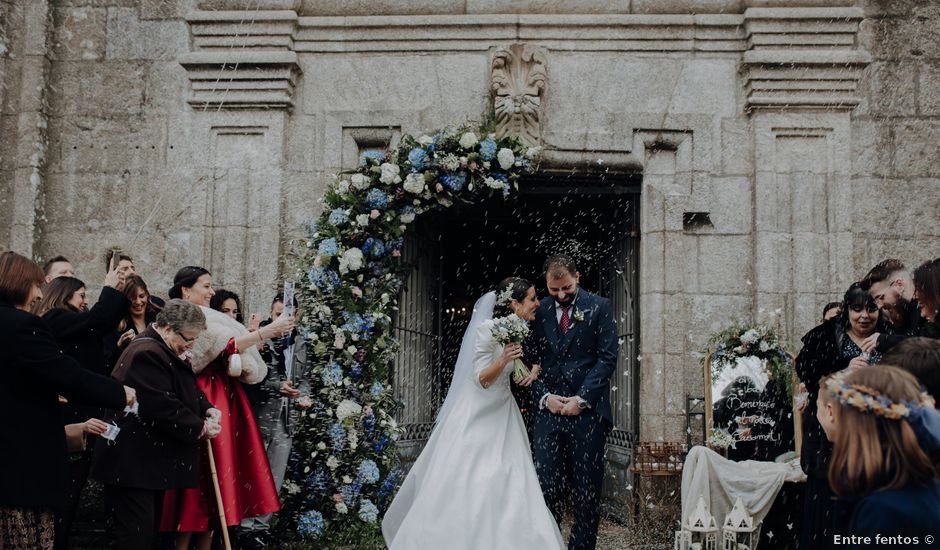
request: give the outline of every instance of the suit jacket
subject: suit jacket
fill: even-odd
[[[96,447],[92,475],[103,483],[124,487],[155,490],[197,487],[197,462],[199,439],[204,423],[205,413],[212,406],[196,384],[196,377],[190,364],[180,359],[167,345],[153,327],[149,327],[128,345],[113,372],[115,378],[136,389],[140,404],[137,415],[118,414],[113,420],[121,430],[113,444],[101,439]]]
[[[549,296],[542,300],[536,314],[529,351],[529,361],[540,364],[542,369],[539,379],[530,386],[536,404],[546,392],[564,396],[578,396],[587,401],[592,410],[612,425],[613,421],[610,402],[610,379],[616,368],[619,349],[616,325],[610,301],[580,288],[570,313],[572,324],[566,334],[562,334],[556,319],[555,300]],[[575,320],[576,313],[583,315],[583,320]]]
[[[41,318],[0,302],[0,366],[3,382],[0,386],[0,417],[8,419],[3,438],[10,444],[0,455],[0,506],[34,506],[55,508],[63,505],[68,485],[68,475],[66,441],[58,395],[103,407],[122,409],[126,404],[124,391],[120,382],[85,370],[72,358],[62,353],[52,334]]]

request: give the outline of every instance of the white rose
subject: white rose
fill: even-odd
[[[364,256],[361,250],[357,248],[350,248],[344,252],[339,261],[339,271],[344,274],[350,271],[356,271],[362,268]]]
[[[400,181],[399,173],[400,169],[398,165],[389,163],[383,163],[381,166],[381,172],[380,181],[385,184],[392,184]]]
[[[497,159],[501,168],[504,170],[511,168],[515,162],[515,156],[512,150],[507,148],[501,148],[497,154]]]
[[[416,214],[412,212],[408,212],[408,213],[401,214],[399,218],[402,223],[407,224],[411,223],[415,220],[416,216]]]
[[[446,170],[450,171],[454,171],[458,169],[461,165],[460,161],[458,157],[452,154],[448,154],[442,159],[440,163]]]
[[[317,449],[322,451],[326,449],[326,444],[323,442],[319,442],[317,445]]]
[[[339,420],[342,421],[350,417],[355,416],[360,414],[362,409],[360,405],[352,400],[346,399],[339,403],[336,409],[336,415]]]
[[[352,483],[352,479],[350,476],[346,475],[347,476],[343,476],[342,481],[343,479],[343,483],[347,484],[351,484]]]
[[[500,180],[491,177],[487,177],[484,181],[484,184],[489,187],[495,189],[503,189],[504,185],[504,182]]]
[[[358,433],[354,430],[349,430],[347,437],[348,445],[351,450],[356,450],[358,443]]]
[[[347,180],[339,180],[336,185],[336,190],[340,195],[348,193],[350,186],[350,182]]]
[[[478,137],[472,132],[465,132],[461,137],[459,141],[460,146],[465,149],[469,149],[478,143]]]
[[[364,190],[370,187],[371,182],[369,177],[362,174],[354,174],[351,178],[351,182],[353,187],[360,190]]]
[[[530,160],[535,160],[541,153],[541,147],[536,146],[527,148],[524,156]]]
[[[356,220],[357,224],[364,227],[368,225],[369,224],[370,216],[367,214],[361,214],[356,216]]]
[[[403,186],[406,191],[416,194],[422,193],[426,187],[423,175],[416,173],[412,173],[407,176]]]
[[[338,513],[343,514],[347,514],[348,510],[347,506],[342,502],[339,502],[335,504],[335,508]]]
[[[330,456],[326,462],[326,464],[330,469],[334,470],[339,467],[339,463],[335,456]]]
[[[418,143],[424,147],[426,147],[432,143],[433,143],[433,138],[427,135],[423,135],[418,138]]]

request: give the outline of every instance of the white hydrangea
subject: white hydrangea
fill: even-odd
[[[385,184],[401,183],[401,179],[399,175],[400,171],[400,167],[398,165],[389,163],[384,163],[380,166],[381,170],[380,181]]]
[[[491,177],[487,177],[484,181],[484,184],[489,187],[495,189],[502,189],[504,186],[504,182],[500,180]]]
[[[347,506],[342,502],[339,502],[335,504],[335,508],[338,513],[343,514],[347,514],[348,510]]]
[[[418,138],[418,143],[424,147],[426,147],[432,143],[433,143],[433,138],[427,135],[423,135]]]
[[[323,442],[319,442],[317,445],[317,449],[322,451],[326,449],[326,444]]]
[[[458,157],[453,154],[448,154],[441,159],[440,163],[445,169],[449,171],[453,171],[457,170],[460,166],[460,161]]]
[[[541,153],[542,148],[538,146],[528,147],[525,153],[525,157],[530,160],[535,160]]]
[[[498,151],[497,155],[497,159],[501,168],[504,170],[507,170],[512,167],[515,162],[515,156],[512,150],[507,148],[503,148]]]
[[[416,213],[412,212],[407,212],[400,215],[399,218],[402,223],[407,224],[412,223],[416,218]]]
[[[360,190],[364,190],[370,187],[371,182],[369,177],[365,175],[361,174],[354,174],[351,178],[351,183],[353,187]]]
[[[362,251],[358,248],[353,247],[345,251],[339,261],[339,269],[341,273],[345,274],[351,271],[356,271],[362,268],[364,261],[364,256]]]
[[[459,141],[460,146],[465,149],[469,149],[478,143],[478,137],[472,132],[465,132],[461,137]]]
[[[335,470],[339,466],[339,462],[335,456],[331,456],[327,459],[326,464],[331,470]]]
[[[342,195],[348,193],[350,188],[350,181],[343,179],[337,182],[336,187],[336,192]]]
[[[740,339],[742,343],[748,344],[752,344],[756,342],[759,338],[759,333],[754,329],[750,329],[742,335]]]
[[[347,399],[339,403],[336,409],[336,415],[339,420],[342,421],[353,416],[359,415],[362,411],[362,407],[354,401]]]
[[[406,178],[403,186],[406,191],[416,194],[422,193],[426,189],[425,182],[423,175],[418,173],[411,173]]]
[[[356,216],[356,223],[361,226],[364,227],[368,225],[370,220],[370,218],[369,214],[360,214]]]
[[[347,440],[350,450],[356,450],[358,446],[358,434],[356,430],[352,429],[347,432]]]

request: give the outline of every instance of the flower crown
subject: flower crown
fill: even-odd
[[[501,292],[497,296],[497,305],[508,305],[512,300],[513,289],[513,285],[510,284]]]
[[[848,384],[844,382],[845,375],[841,376],[834,376],[828,380],[826,385],[831,394],[842,404],[851,406],[864,413],[871,413],[892,420],[906,419],[911,413],[911,409],[917,407],[924,407],[933,408],[935,404],[934,398],[925,392],[921,392],[919,402],[911,402],[907,401],[895,402],[870,387],[858,384]]]

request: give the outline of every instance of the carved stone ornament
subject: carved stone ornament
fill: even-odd
[[[539,145],[541,141],[541,102],[547,81],[546,62],[546,53],[543,48],[522,44],[514,44],[508,47],[498,48],[494,53],[491,66],[491,88],[494,98],[494,109],[498,136],[515,135],[530,145]]]

